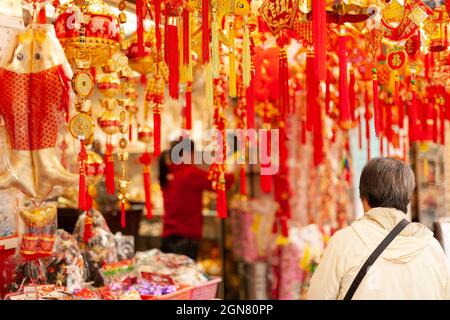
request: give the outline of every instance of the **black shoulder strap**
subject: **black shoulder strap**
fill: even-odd
[[[396,237],[409,223],[406,219],[402,219],[391,231],[372,253],[368,258],[359,271],[349,289],[344,298],[344,300],[351,300],[353,296],[366,274],[369,268],[383,252],[388,246]]]

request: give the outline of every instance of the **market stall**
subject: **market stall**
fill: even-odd
[[[392,0],[305,1],[301,0],[55,0],[0,0],[0,297],[7,299],[208,299],[218,298],[259,299],[304,299],[308,282],[331,236],[363,213],[358,194],[358,179],[365,161],[378,156],[396,157],[412,165],[416,175],[417,189],[411,209],[412,218],[438,230],[441,239],[447,239],[446,217],[450,215],[445,194],[449,184],[447,123],[450,119],[448,32],[450,5],[448,1]],[[168,202],[184,205],[179,197],[168,198],[166,189],[160,182],[161,155],[183,137],[195,143],[194,163],[207,171],[207,185],[201,197],[200,220],[203,230],[196,261],[180,254],[160,251]],[[233,185],[228,187],[227,176],[235,176]]]

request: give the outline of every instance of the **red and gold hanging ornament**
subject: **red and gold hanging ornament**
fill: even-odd
[[[106,144],[106,148],[104,156],[105,170],[105,177],[106,191],[110,194],[114,194],[115,190],[114,173],[114,160],[112,140],[112,135],[116,134],[120,131],[121,122],[119,117],[114,111],[117,105],[116,99],[110,98],[103,98],[101,101],[102,105],[106,110],[99,116],[98,120],[98,124],[101,129],[107,136]]]
[[[430,26],[427,30],[435,30],[429,34],[429,41],[428,48],[430,52],[441,52],[447,50],[449,44],[448,37],[448,24],[450,20],[448,15],[446,11],[442,8],[434,10],[432,15],[429,20],[428,24],[434,24],[434,26]]]
[[[145,100],[152,106],[153,110],[153,128],[154,132],[153,137],[154,148],[153,152],[156,157],[161,153],[161,105],[164,104],[164,90],[165,84],[164,80],[158,71],[148,82]]]
[[[400,87],[399,72],[404,66],[406,62],[406,53],[403,47],[395,47],[387,54],[387,63],[389,67],[394,73],[394,103],[398,109],[399,119],[399,124],[400,128],[403,128],[404,116],[404,108],[403,104],[399,95]]]
[[[64,49],[67,57],[72,64],[77,57],[80,46],[84,46],[85,54],[91,58],[91,65],[95,67],[103,65],[110,57],[112,53],[120,48],[120,43],[123,39],[123,35],[120,28],[119,20],[108,5],[101,0],[85,0],[82,5],[78,7],[75,0],[70,0],[57,8],[57,17],[55,23],[56,34]],[[80,24],[86,24],[84,35],[80,38]]]
[[[347,60],[347,46],[346,44],[347,40],[346,29],[344,25],[340,25],[339,28],[338,51],[339,63],[339,121],[341,126],[347,129],[351,127],[352,121],[350,106],[349,95],[348,81]]]
[[[382,26],[384,37],[390,40],[395,41],[408,40],[412,35],[416,34],[421,26],[425,21],[433,12],[431,9],[420,0],[406,0],[403,6],[396,0],[392,0],[387,6],[387,7],[383,9]],[[397,23],[397,19],[399,16],[399,12],[401,16],[401,20]],[[396,22],[394,26],[390,22],[392,20]]]
[[[120,125],[119,129],[122,136],[119,141],[119,145],[118,158],[120,162],[121,172],[117,183],[118,191],[118,199],[120,203],[121,213],[121,224],[122,228],[125,228],[126,222],[126,213],[125,209],[127,201],[129,197],[128,188],[130,181],[127,177],[126,168],[126,162],[128,161],[129,155],[127,151],[128,142],[126,138],[128,129],[128,125],[126,123],[126,113],[125,109],[126,99],[117,99],[118,103],[121,108],[119,122],[120,120]]]
[[[183,0],[166,0],[165,5],[166,24],[164,37],[165,41],[164,49],[165,55],[165,60],[168,66],[169,72],[169,94],[171,98],[177,100],[179,96],[180,68],[180,49],[179,45],[180,43],[178,35],[179,34],[178,29],[180,18],[183,11]]]
[[[143,176],[145,197],[146,215],[148,219],[152,218],[151,190],[151,155],[149,149],[152,139],[153,133],[150,127],[146,126],[142,126],[139,130],[139,141],[143,142],[146,146],[145,151],[139,159],[140,163],[144,166],[143,172]]]
[[[227,102],[225,93],[223,80],[220,78],[214,80],[215,98],[214,122],[214,126],[216,130],[215,143],[216,143],[215,156],[214,162],[211,166],[208,174],[208,178],[212,183],[212,188],[216,191],[217,199],[217,215],[221,218],[227,218],[226,186],[225,175],[225,163],[227,150],[226,149],[226,124],[225,109]]]

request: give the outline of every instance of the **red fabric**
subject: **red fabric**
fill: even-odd
[[[196,239],[201,239],[202,235],[203,215],[202,217],[202,191],[207,190],[213,191],[211,182],[208,178],[208,172],[190,164],[182,164],[178,165],[171,165],[169,170],[170,174],[168,183],[163,189],[164,212],[163,221],[164,224],[162,237],[167,237],[173,235]],[[230,189],[234,179],[233,174],[225,174],[226,184],[226,188]]]
[[[61,78],[59,65],[41,72],[29,74],[20,74],[3,69],[0,70],[0,114],[4,119],[10,143],[12,149],[19,150],[37,150],[47,148],[55,147],[58,133],[58,125],[61,121],[60,116],[67,109],[66,92],[65,87]]]

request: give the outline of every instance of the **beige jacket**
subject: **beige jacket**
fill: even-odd
[[[423,225],[418,223],[410,223],[386,249],[369,270],[354,295],[352,299],[450,299],[450,267],[445,254],[439,243],[433,236],[432,232]],[[405,218],[405,214],[395,209],[387,208],[374,208],[369,211],[350,226],[339,231],[331,238],[326,250],[315,272],[312,277],[308,294],[308,299],[343,299],[360,268],[373,251],[401,219]]]

